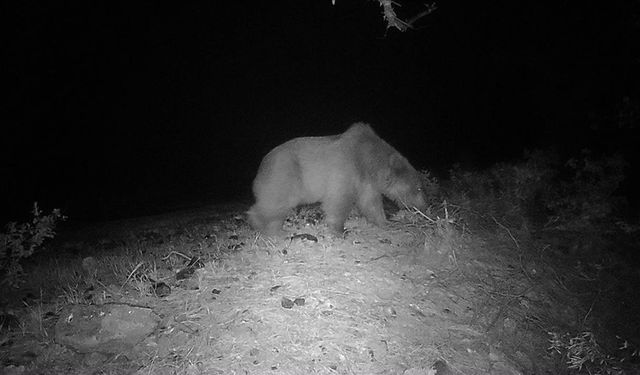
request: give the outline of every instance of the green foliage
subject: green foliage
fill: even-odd
[[[23,270],[20,264],[20,261],[33,255],[36,250],[40,248],[45,240],[55,236],[55,227],[58,221],[66,219],[61,213],[60,209],[53,209],[51,213],[44,216],[35,201],[32,213],[33,215],[31,222],[21,223],[11,222],[6,225],[5,233],[0,233],[0,284],[8,284],[12,286],[17,286],[21,280]]]

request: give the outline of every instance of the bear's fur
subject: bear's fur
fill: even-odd
[[[421,208],[425,207],[425,199],[422,189],[420,175],[401,154],[377,135],[368,124],[356,123],[341,135],[295,138],[274,148],[263,159],[253,182],[253,190],[256,201],[248,212],[248,219],[253,228],[267,235],[283,235],[282,224],[291,209],[299,205],[321,202],[329,229],[339,234],[343,233],[345,220],[355,204],[368,221],[382,227],[386,222],[383,206],[383,195],[401,204]]]

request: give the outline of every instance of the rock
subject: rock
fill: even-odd
[[[25,366],[21,365],[19,366],[9,365],[9,366],[2,368],[0,368],[0,373],[7,375],[21,375],[25,373],[26,371]]]
[[[286,309],[290,309],[294,306],[294,302],[288,298],[286,297],[282,297],[281,302],[281,306]]]
[[[509,334],[512,335],[516,333],[517,326],[517,322],[514,320],[510,318],[504,318],[503,323],[504,331]]]
[[[156,296],[162,298],[170,295],[171,294],[171,290],[170,286],[163,282],[156,282],[152,284],[151,288],[151,292]]]
[[[490,374],[493,375],[522,375],[522,372],[521,372],[512,365],[508,363],[504,362],[495,362],[492,364],[492,368]]]
[[[107,361],[108,357],[105,355],[101,353],[97,352],[93,352],[88,354],[84,357],[83,362],[87,367],[96,367],[101,365],[105,362]]]
[[[435,370],[435,375],[451,375],[454,373],[453,372],[448,364],[443,360],[438,360],[432,365],[432,369]]]
[[[129,350],[148,336],[156,329],[160,319],[151,309],[123,304],[89,305],[76,304],[65,306],[55,327],[55,334],[56,342],[71,348],[81,353],[97,352],[114,354]]]
[[[452,375],[453,373],[450,367],[445,361],[441,360],[437,360],[430,368],[412,368],[406,369],[403,373],[403,375]]]

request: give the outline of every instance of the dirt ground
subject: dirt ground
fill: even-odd
[[[310,234],[291,239],[275,240],[258,236],[246,225],[240,206],[211,206],[157,216],[67,228],[48,246],[47,251],[28,264],[29,281],[19,289],[3,291],[3,315],[17,317],[16,323],[6,319],[0,339],[1,374],[477,374],[546,374],[579,373],[567,368],[566,359],[550,350],[550,332],[561,335],[574,329],[578,320],[592,319],[598,308],[588,309],[575,291],[583,281],[577,275],[589,275],[586,262],[577,270],[570,252],[586,252],[595,243],[557,234],[539,238],[524,238],[503,225],[482,229],[451,221],[430,222],[399,214],[388,228],[380,229],[355,216],[348,219],[345,239],[327,235],[316,211],[303,211],[287,222],[289,232]],[[104,303],[117,302],[152,308],[163,320],[156,332],[131,350],[113,356],[102,353],[79,354],[54,342],[53,327],[63,306],[70,303]],[[93,257],[98,266],[90,276],[82,265],[85,257]],[[159,294],[154,286],[161,282],[170,287],[170,293]]]

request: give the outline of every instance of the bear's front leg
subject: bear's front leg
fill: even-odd
[[[344,224],[353,205],[353,201],[348,197],[332,197],[322,202],[322,206],[325,213],[325,221],[330,230],[335,234],[342,237],[345,231]]]
[[[370,189],[359,198],[358,203],[358,208],[363,216],[364,215],[369,222],[379,227],[384,227],[387,223],[386,217],[384,212],[383,205],[382,195],[378,192],[372,189]]]

